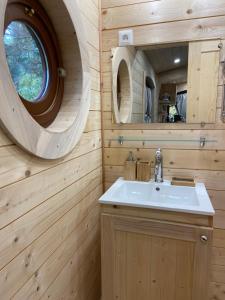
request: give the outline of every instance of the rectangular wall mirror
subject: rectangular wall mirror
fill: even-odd
[[[205,41],[179,43],[141,47],[120,47],[112,49],[112,80],[113,102],[113,119],[115,123],[173,123],[177,124],[194,123],[215,123],[216,115],[217,87],[218,83],[220,48],[220,40],[211,40]]]

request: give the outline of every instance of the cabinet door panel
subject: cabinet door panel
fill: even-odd
[[[150,299],[151,265],[151,250],[152,244],[151,237],[143,235],[133,233],[117,231],[115,233],[115,272],[116,276],[115,281],[115,299],[125,300],[126,299],[132,300],[143,299]]]
[[[194,255],[195,257],[194,248],[194,243],[192,243],[185,241],[179,241],[179,243],[177,243],[176,254],[176,289],[175,296],[174,300],[188,300],[192,299],[193,281],[193,275]]]
[[[208,229],[194,226],[173,224],[167,222],[163,222],[126,217],[121,217],[105,215],[101,217],[110,223],[110,231],[106,233],[105,228],[102,228],[103,282],[103,300],[182,300],[203,300],[207,299],[207,291],[205,288],[208,277],[208,272],[209,246],[211,238],[211,231]],[[200,240],[201,235],[208,235],[209,243],[203,243]],[[110,279],[112,287],[110,292],[104,287],[110,284],[106,284],[105,280]],[[106,244],[110,241],[110,251],[106,254],[105,250],[109,248]],[[104,267],[104,264],[109,264],[111,268]]]
[[[194,259],[194,243],[164,238],[159,238],[156,237],[152,238],[153,243],[152,246],[152,251],[151,288],[151,299],[170,300],[190,300],[192,296],[192,290]]]

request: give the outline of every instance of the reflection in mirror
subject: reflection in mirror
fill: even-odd
[[[118,110],[121,116],[127,115],[126,107],[131,109],[130,123],[186,123],[187,100],[188,52],[188,43],[178,44],[162,45],[157,45],[133,48],[134,47],[124,47],[129,54],[132,78],[132,107],[128,105],[130,94],[130,89],[129,76],[126,62],[121,60],[118,70],[117,77],[117,102]],[[126,123],[125,118],[121,118],[121,122]]]
[[[130,123],[131,121],[133,97],[132,77],[131,64],[132,57],[128,48],[123,47],[113,49],[112,54],[112,82],[113,114],[113,118],[116,123]]]
[[[145,80],[145,84],[144,101],[144,122],[147,123],[152,123],[153,121],[153,116],[154,94],[155,85],[152,79],[148,76],[146,76]]]
[[[120,63],[117,76],[117,103],[118,109],[120,116],[120,122],[122,123],[126,123],[130,113],[130,106],[131,108],[130,101],[130,83],[129,72],[128,67],[124,59]]]
[[[121,101],[121,81],[120,76],[120,72],[119,70],[117,77],[117,101],[118,111],[120,111]]]
[[[151,97],[152,93],[147,92],[147,97],[145,100],[150,107],[151,105],[151,113],[153,117],[150,122],[169,123],[186,122],[187,92],[187,80],[188,58],[188,45],[171,45],[169,46],[165,46],[143,50],[143,54],[152,68],[156,84],[156,98]],[[157,108],[154,114],[154,104]]]

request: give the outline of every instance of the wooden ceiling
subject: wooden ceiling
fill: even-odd
[[[179,68],[183,67],[187,67],[188,63],[188,45],[180,45],[182,46],[165,47],[157,48],[151,49],[153,48],[145,49],[144,51],[150,63],[157,74],[160,73]],[[180,63],[176,64],[175,65],[174,61],[176,58],[180,58]]]

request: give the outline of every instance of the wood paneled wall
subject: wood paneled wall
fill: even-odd
[[[65,158],[55,161],[47,161],[31,156],[19,148],[0,130],[0,300],[17,299],[25,300],[44,299],[64,299],[95,300],[100,299],[100,252],[99,207],[97,200],[102,193],[102,163],[100,81],[99,30],[99,5],[98,0],[83,0],[78,1],[86,30],[90,39],[88,45],[91,57],[92,85],[92,101],[88,120],[85,131],[77,147]]]
[[[139,125],[135,124],[123,125],[112,124],[111,89],[111,48],[118,46],[118,30],[131,27],[134,31],[134,41],[135,45],[199,40],[212,38],[225,39],[225,0],[189,0],[185,1],[175,0],[155,0],[150,1],[136,0],[102,0],[102,90],[103,112],[104,146],[104,160],[105,188],[109,187],[118,177],[123,175],[123,164],[131,149],[138,158],[154,160],[155,148],[159,146],[163,147],[165,176],[169,178],[173,175],[190,175],[205,183],[216,210],[214,225],[215,229],[214,233],[210,283],[210,300],[225,300],[225,294],[225,125],[220,121],[223,78],[220,78],[218,88],[217,111],[217,119],[215,124],[206,124],[174,125],[154,124],[150,126],[145,124]],[[155,142],[126,142],[122,145],[110,140],[121,135],[127,137],[163,139],[187,140],[198,139],[202,136],[215,141],[214,143],[207,143],[204,149],[200,149],[199,143],[163,142],[159,143]]]

